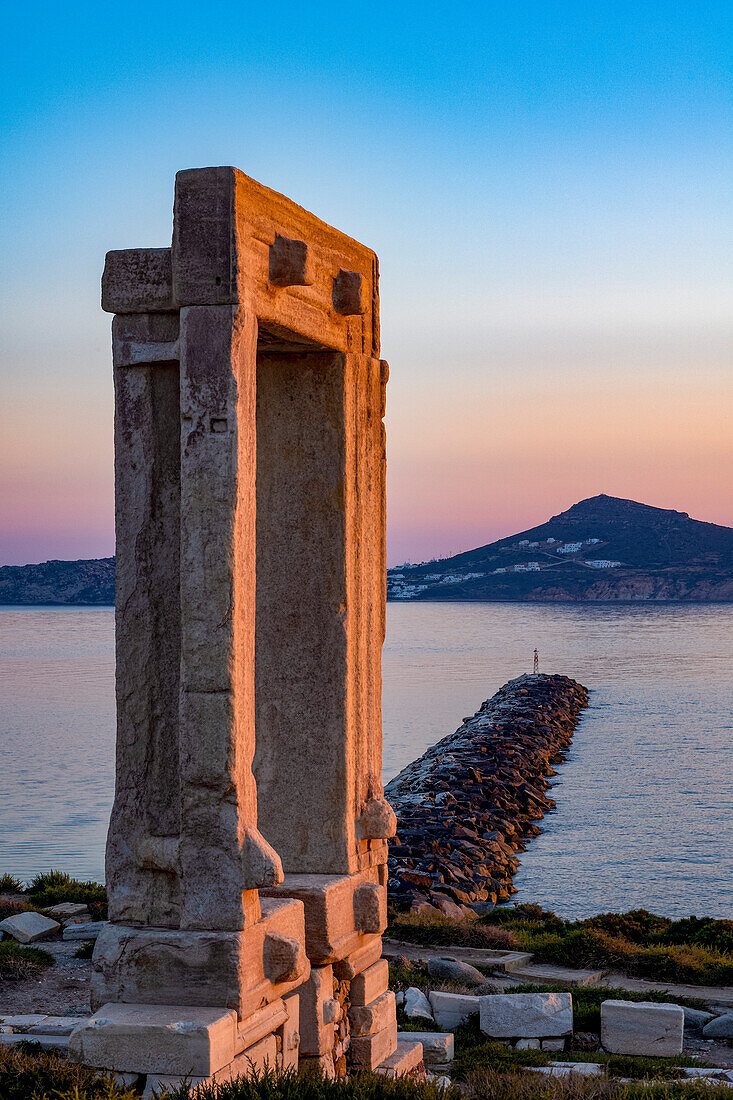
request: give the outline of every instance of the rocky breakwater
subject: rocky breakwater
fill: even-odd
[[[507,683],[455,732],[439,741],[403,770],[386,786],[386,795],[398,818],[398,835],[390,842],[389,895],[391,904],[413,908],[427,902],[447,911],[452,905],[505,902],[516,891],[511,882],[518,865],[516,855],[540,829],[536,822],[556,804],[546,793],[554,765],[562,761],[589,695],[585,687],[562,675],[524,675]]]

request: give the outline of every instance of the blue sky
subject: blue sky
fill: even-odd
[[[383,352],[393,367],[389,398],[390,560],[428,557],[509,534],[598,491],[614,492],[733,525],[731,423],[731,8],[730,4],[310,4],[132,4],[116,7],[70,3],[16,7],[5,14],[0,71],[3,215],[0,224],[0,389],[4,412],[0,443],[0,563],[112,553],[111,390],[109,319],[99,311],[99,275],[108,248],[169,244],[174,173],[182,167],[232,163],[379,251],[382,274]]]

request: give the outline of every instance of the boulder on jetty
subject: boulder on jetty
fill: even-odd
[[[417,908],[426,903],[438,907],[446,895],[459,905],[497,904],[508,900],[516,891],[511,882],[518,865],[515,852],[525,849],[525,840],[541,832],[536,823],[555,803],[546,794],[554,764],[561,762],[589,696],[586,688],[564,675],[527,674],[507,683],[470,718],[465,719],[457,731],[435,744],[388,783],[385,793],[397,816],[398,830],[390,845],[389,900],[401,908]]]

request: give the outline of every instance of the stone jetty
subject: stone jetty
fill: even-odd
[[[540,830],[536,822],[556,804],[546,793],[554,765],[562,761],[589,695],[585,687],[563,675],[528,674],[508,682],[454,733],[437,742],[389,783],[385,792],[398,818],[398,836],[391,842],[389,864],[389,895],[392,905],[415,908],[426,902],[450,914],[457,905],[494,904],[507,901],[516,891],[511,882],[518,865],[517,855]]]

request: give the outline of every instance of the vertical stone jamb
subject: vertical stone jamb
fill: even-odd
[[[256,458],[255,413],[257,318],[245,306],[205,305],[181,309],[181,506],[184,519],[181,528],[181,815],[182,929],[241,930],[260,919],[257,887],[277,884],[283,878],[279,857],[257,830],[257,795],[251,767],[255,744],[254,689]]]

